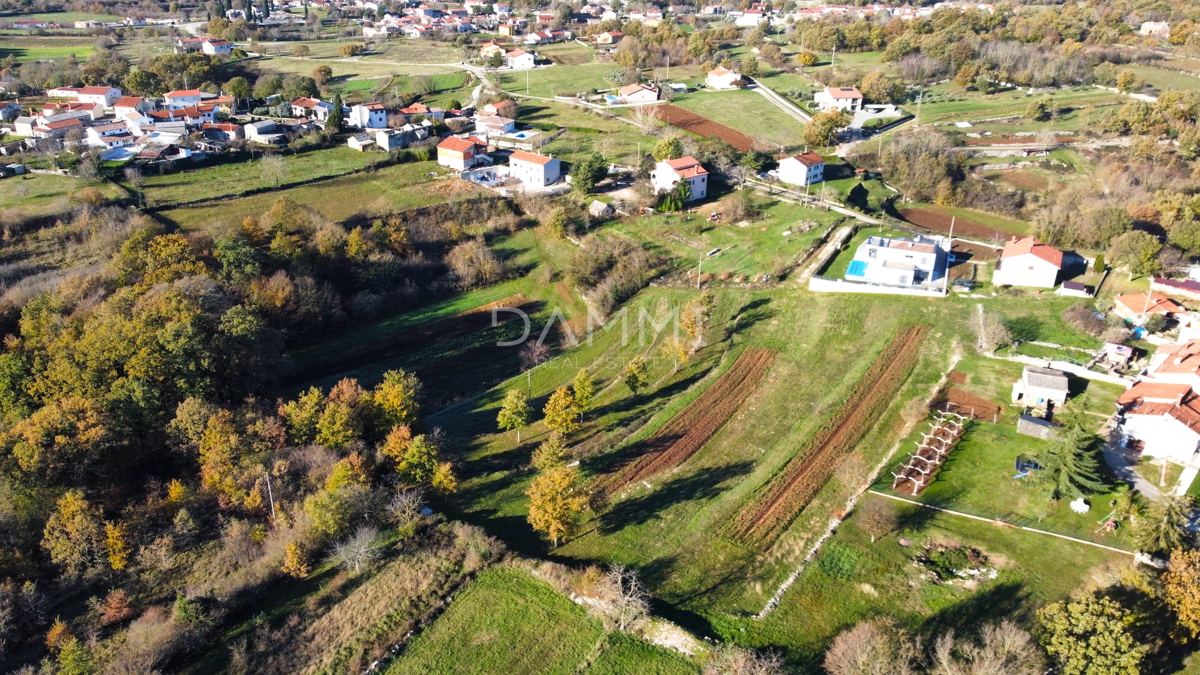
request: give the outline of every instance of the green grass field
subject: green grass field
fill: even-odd
[[[66,26],[67,22],[72,24],[76,21],[86,20],[106,22],[121,21],[124,16],[83,12],[50,12],[46,13],[18,14],[11,15],[7,14],[0,16],[0,20],[12,22],[27,20],[32,21],[45,21],[62,23],[65,27],[73,27]]]
[[[201,168],[172,174],[146,177],[144,190],[150,205],[161,206],[193,201],[246,191],[271,185],[259,164],[253,160]],[[366,167],[380,160],[382,155],[355,151],[345,145],[334,148],[315,150],[293,155],[283,155],[287,168],[284,183],[326,176],[335,176]]]
[[[30,36],[7,36],[0,40],[0,59],[12,55],[20,62],[35,61],[45,59],[61,59],[73,54],[82,61],[94,52],[93,40],[85,38]]]
[[[844,278],[850,263],[853,260],[859,246],[872,236],[912,238],[911,233],[900,230],[893,230],[888,228],[866,227],[855,234],[829,263],[825,270],[821,272],[822,276],[833,278]]]
[[[116,198],[123,195],[117,187],[107,183],[95,183],[73,177],[43,174],[25,174],[0,181],[0,209],[10,209],[19,210],[20,215],[28,217],[56,214],[71,208],[73,195],[83,188],[94,187],[98,189],[108,198]]]
[[[1177,69],[1152,65],[1129,65],[1120,67],[1122,70],[1127,68],[1133,71],[1139,79],[1162,91],[1172,90],[1187,91],[1200,89],[1200,77],[1181,72]]]
[[[962,121],[1023,114],[1029,103],[1038,97],[1017,91],[1008,91],[990,95],[983,95],[976,92],[965,92],[954,84],[941,84],[926,89],[926,98],[920,107],[919,122],[930,123],[949,121]],[[1127,100],[1117,94],[1092,87],[1081,87],[1055,92],[1053,98],[1059,107],[1073,107],[1104,105],[1123,102]],[[916,105],[910,102],[907,107],[916,114]]]
[[[279,197],[286,197],[316,210],[328,218],[339,221],[357,214],[385,213],[441,202],[455,192],[466,194],[475,191],[469,184],[458,181],[437,183],[436,189],[430,189],[428,173],[439,169],[434,161],[398,165],[370,173],[347,176],[287,190],[274,191],[248,197],[159,212],[162,216],[187,230],[205,230],[213,232],[226,232],[239,226],[245,217],[262,215]],[[354,194],[354,199],[347,199],[347,194]]]
[[[526,572],[518,569],[499,568],[484,571],[460,593],[441,617],[408,645],[385,673],[389,675],[452,673],[456,675],[508,673],[523,673],[531,675],[570,675],[604,639],[601,623],[587,615],[585,610]]]
[[[592,63],[595,58],[595,51],[589,47],[572,41],[570,42],[540,46],[537,50],[540,57],[550,59],[562,65],[578,65]]]
[[[598,90],[613,89],[616,85],[604,78],[604,74],[615,69],[613,64],[586,64],[570,66],[556,66],[517,73],[509,72],[496,73],[495,78],[503,89],[515,93],[549,98],[558,95],[570,95],[589,92],[594,89]]]
[[[752,138],[765,140],[768,144],[796,147],[803,145],[803,124],[786,114],[760,94],[749,90],[705,91],[679,96],[673,100],[672,104],[700,115],[748,135]]]

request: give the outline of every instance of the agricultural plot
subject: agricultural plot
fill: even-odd
[[[1023,114],[1029,103],[1038,97],[1026,93],[1009,91],[988,95],[963,91],[954,84],[931,86],[920,110],[919,122],[924,123],[967,121]],[[1080,108],[1125,103],[1128,98],[1093,86],[1055,91],[1053,98],[1058,107]]]
[[[600,492],[612,494],[631,484],[641,482],[684,463],[705,445],[732,414],[736,412],[753,393],[776,356],[771,350],[753,348],[743,353],[734,365],[666,425],[624,457],[615,470],[601,480]]]
[[[671,104],[657,106],[656,111],[657,119],[669,125],[683,130],[700,138],[718,137],[724,140],[741,152],[746,152],[754,148],[754,139],[736,130],[713,121],[705,117]]]
[[[605,74],[619,68],[611,64],[585,64],[572,66],[556,66],[517,73],[511,72],[495,73],[494,80],[505,90],[515,93],[547,98],[552,98],[556,95],[566,96],[581,93],[589,93],[593,90],[602,90],[613,89],[617,86],[605,78]]]
[[[572,41],[563,43],[539,46],[537,50],[539,56],[545,58],[562,65],[578,65],[592,63],[595,59],[595,51],[589,47]]]
[[[778,152],[781,147],[793,148],[803,146],[803,123],[786,114],[760,93],[743,89],[728,91],[702,91],[677,97],[672,104],[730,128],[753,139],[760,145],[765,145]]]
[[[444,202],[448,198],[476,194],[480,189],[469,183],[455,179],[432,180],[428,174],[438,168],[432,161],[393,166],[367,173],[337,177],[294,188],[268,192],[248,197],[208,202],[196,206],[160,211],[160,215],[186,230],[204,230],[212,232],[225,232],[237,228],[247,216],[258,217],[282,196],[317,211],[333,221],[343,221],[357,215],[369,216]]]
[[[36,61],[46,59],[61,59],[73,55],[82,61],[89,57],[95,49],[92,41],[86,38],[29,36],[4,36],[0,41],[0,58],[14,57],[20,62]]]
[[[810,441],[807,448],[801,450],[728,526],[726,534],[750,546],[768,548],[793,521],[799,513],[825,484],[838,464],[862,439],[879,418],[881,412],[892,403],[892,399],[915,367],[921,343],[928,329],[922,325],[902,328],[878,357],[838,411]]]
[[[903,218],[913,224],[939,234],[948,234],[953,223],[954,235],[977,239],[988,242],[1002,243],[1014,235],[1023,236],[1028,234],[1029,228],[1026,223],[983,212],[959,208],[930,205],[919,205],[902,209],[900,213]]]

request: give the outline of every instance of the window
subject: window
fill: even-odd
[[[869,248],[871,249],[868,249],[868,257],[872,259],[873,259],[877,257],[877,249],[873,248]]]

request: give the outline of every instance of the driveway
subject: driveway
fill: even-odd
[[[849,126],[850,129],[861,130],[864,124],[868,121],[874,119],[895,119],[901,117],[901,115],[895,106],[871,106],[880,109],[869,110],[865,108],[857,111],[851,120]]]

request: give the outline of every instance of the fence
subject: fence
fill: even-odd
[[[810,277],[808,287],[810,291],[879,294],[902,295],[930,297],[945,297],[948,293],[944,290],[927,290],[894,286],[886,286],[818,276]]]

